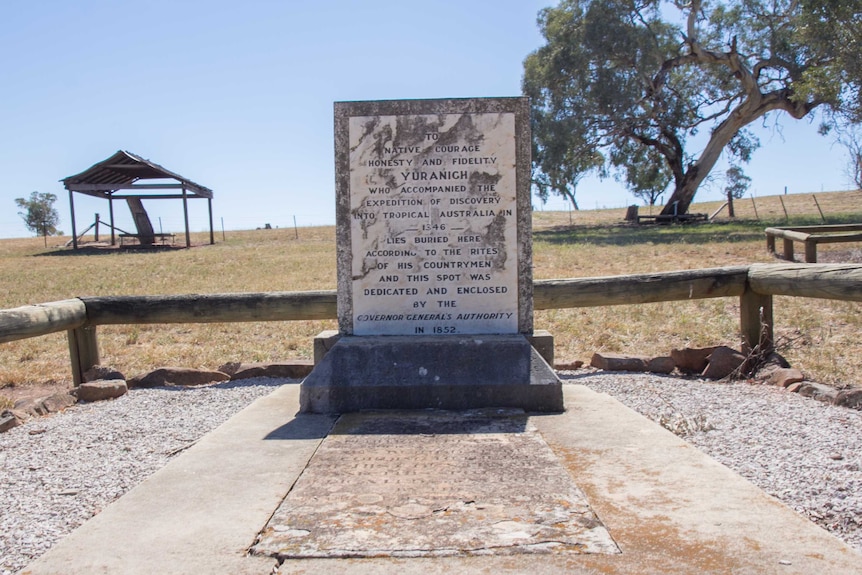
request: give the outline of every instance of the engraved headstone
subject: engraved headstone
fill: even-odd
[[[336,133],[343,139],[337,147],[339,245],[347,249],[351,260],[339,266],[340,324],[342,333],[360,335],[420,335],[529,333],[532,328],[529,205],[529,165],[519,165],[529,146],[526,99],[516,98],[479,100],[336,103]]]
[[[504,406],[546,411],[562,410],[561,383],[524,338],[533,332],[530,178],[529,104],[527,98],[484,98],[476,99],[337,102],[335,107],[336,194],[339,340],[303,384],[301,403],[302,411],[335,412],[374,408],[471,407]]]

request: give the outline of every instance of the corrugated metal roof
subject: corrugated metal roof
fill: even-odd
[[[98,197],[108,198],[115,190],[126,189],[139,180],[160,179],[173,179],[185,187],[190,197],[196,197],[213,198],[212,190],[194,182],[161,166],[130,152],[121,150],[107,159],[94,165],[81,173],[62,179],[65,189]]]

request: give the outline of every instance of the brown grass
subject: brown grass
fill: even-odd
[[[287,229],[230,232],[226,240],[209,247],[207,234],[193,235],[194,248],[156,251],[105,250],[78,256],[56,246],[69,238],[50,238],[55,245],[46,250],[42,238],[1,240],[0,248],[0,309],[90,295],[130,295],[335,289],[336,284],[334,227],[300,228],[298,239]],[[783,224],[785,218],[778,196],[755,199],[760,221],[755,221],[751,199],[737,201],[737,223],[720,216],[714,224],[687,226],[634,226],[622,224],[623,210],[534,213],[534,274],[536,279],[599,276],[701,268],[775,261],[765,250],[764,226]],[[738,346],[738,301],[734,298],[536,312],[535,326],[555,334],[559,360],[587,359],[598,350],[655,355],[666,354],[674,347],[725,344]],[[161,365],[214,368],[228,361],[269,361],[311,357],[311,338],[321,330],[335,328],[335,321],[197,324],[105,326],[98,329],[102,362],[130,376]],[[862,326],[858,304],[793,298],[775,298],[776,331],[786,357],[815,380],[841,385],[862,383],[862,346],[857,338]],[[54,383],[65,386],[71,383],[65,334],[52,335],[0,345],[0,387],[24,387]],[[820,206],[830,222],[861,221],[862,192],[817,193]],[[821,219],[811,195],[782,196],[792,223],[818,223]],[[858,244],[832,244],[821,249],[820,261],[862,261]],[[693,211],[713,213],[720,203],[695,204]]]

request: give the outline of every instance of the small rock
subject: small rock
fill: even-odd
[[[724,379],[740,368],[746,359],[743,354],[731,348],[724,346],[719,346],[709,355],[708,364],[701,374],[704,378],[717,380]]]
[[[838,393],[833,402],[836,405],[846,407],[853,409],[862,409],[862,388],[851,388],[849,389],[844,389]]]
[[[798,382],[790,385],[785,389],[790,392],[797,393],[801,389],[804,384],[804,382]]]
[[[0,416],[0,434],[7,431],[22,424],[22,421],[18,418],[10,411],[6,409]]]
[[[312,370],[314,366],[312,360],[294,360],[288,363],[265,363],[239,364],[231,375],[230,380],[237,380],[246,379],[257,377],[290,378],[298,379],[306,377]]]
[[[219,371],[231,376],[235,374],[242,364],[239,362],[228,362],[218,367],[217,371]]]
[[[111,379],[107,380],[99,380],[87,382],[80,385],[78,389],[78,396],[81,401],[93,402],[116,398],[121,396],[128,392],[128,388],[126,382],[121,379]]]
[[[69,393],[57,393],[41,400],[41,405],[43,406],[43,410],[47,413],[56,413],[73,405],[78,401],[75,397]]]
[[[823,384],[812,382],[803,382],[798,391],[800,395],[822,401],[833,403],[838,394],[838,390],[832,387]]]
[[[201,370],[177,367],[162,367],[142,375],[127,380],[128,387],[132,388],[137,387],[145,388],[174,385],[179,386],[191,386],[202,385],[230,380],[230,376],[220,371]]]
[[[110,367],[98,365],[92,367],[83,374],[83,378],[85,382],[89,382],[101,380],[126,380],[125,376],[120,372]]]
[[[592,357],[591,362],[591,366],[608,371],[624,371],[643,372],[647,371],[647,360],[643,357],[619,355],[619,354],[600,353],[596,352]]]
[[[671,356],[663,356],[661,357],[656,357],[649,360],[647,364],[647,371],[654,373],[669,374],[673,371],[676,365]]]
[[[701,374],[707,366],[708,362],[708,356],[715,351],[716,347],[708,347],[706,348],[691,348],[675,349],[671,351],[671,356],[677,369],[686,374]]]
[[[792,368],[778,368],[773,371],[765,383],[786,388],[787,387],[794,383],[800,382],[804,380],[804,376],[800,370]]]
[[[574,360],[576,361],[564,362],[556,362],[553,368],[559,371],[573,371],[581,368],[584,364],[584,362],[580,360]]]
[[[838,453],[834,453],[830,455],[830,459],[834,460],[839,461],[844,459],[843,455]]]

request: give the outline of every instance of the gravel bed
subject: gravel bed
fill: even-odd
[[[11,575],[45,552],[57,541],[167,463],[170,459],[259,397],[269,394],[278,386],[291,381],[282,379],[257,378],[204,387],[136,389],[113,401],[77,405],[61,413],[36,419],[0,435],[0,575]]]
[[[587,374],[560,374],[564,382],[583,384],[595,391],[609,394],[627,406],[662,425],[857,549],[862,551],[862,412],[830,405],[774,387],[741,383],[729,384],[651,375],[597,373]]]
[[[0,575],[11,575],[52,546],[57,541],[255,399],[290,381],[261,378],[200,388],[160,388],[135,390],[114,401],[78,405],[63,413],[31,421],[0,436]],[[637,374],[562,372],[564,382],[583,384],[596,391],[606,393],[667,428],[858,549],[862,550],[862,412],[832,406],[773,387],[742,384],[718,384],[697,380]]]

